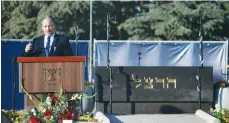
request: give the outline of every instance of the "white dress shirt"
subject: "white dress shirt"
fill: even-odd
[[[55,33],[55,31],[50,37],[50,43],[49,47],[50,45],[49,50],[50,50],[54,39]],[[48,40],[48,36],[45,35],[44,38],[44,46],[46,49],[46,44]]]

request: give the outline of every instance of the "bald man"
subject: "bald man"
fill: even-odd
[[[42,22],[42,29],[44,33],[45,34],[41,36],[33,39],[33,43],[26,44],[24,56],[71,56],[73,55],[72,50],[70,46],[69,40],[67,36],[57,34],[55,29],[55,25],[53,20],[49,17],[46,17]]]

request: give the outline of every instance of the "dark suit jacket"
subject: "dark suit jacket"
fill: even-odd
[[[56,32],[54,38],[52,45],[51,46],[50,52],[50,56],[71,56],[73,55],[72,50],[70,46],[69,40],[67,36],[57,34]],[[45,56],[44,39],[44,35],[39,37],[38,37],[34,39],[33,40],[32,50],[27,53],[24,53],[24,56]]]

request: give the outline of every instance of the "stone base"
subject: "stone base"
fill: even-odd
[[[195,114],[197,116],[201,118],[209,123],[221,123],[221,121],[220,120],[216,118],[201,110],[197,110]]]
[[[177,114],[190,113],[194,113],[199,109],[199,105],[198,102],[113,102],[112,105],[112,112],[111,114],[120,114],[118,115],[127,114],[153,114],[157,113],[164,114]],[[110,114],[110,110],[109,102],[96,102],[96,110],[99,111],[100,111],[106,114]],[[202,110],[208,112],[209,110],[209,105],[212,103],[208,102],[204,102],[206,103],[202,103]]]

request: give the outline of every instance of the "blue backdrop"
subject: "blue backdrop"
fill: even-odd
[[[139,58],[138,52],[141,52],[140,66],[200,66],[200,41],[162,41],[164,42],[156,41],[110,41],[110,66],[138,66]],[[226,73],[226,69],[228,52],[228,41],[204,41],[203,46],[203,53],[204,63],[203,61],[204,66],[213,66],[213,82],[217,82],[217,81],[225,79],[226,76],[221,73]],[[107,66],[107,41],[97,40],[95,47],[95,66]]]
[[[12,69],[12,58],[18,56],[22,54],[26,45],[30,40],[19,40],[21,39],[15,40],[8,40],[3,39],[2,41],[1,39],[1,50],[2,54],[1,59],[1,68],[2,66],[1,73],[1,105],[2,109],[6,109],[8,110],[13,108],[12,105],[13,89],[12,74],[13,70]],[[17,70],[16,71],[16,108],[17,110],[22,109],[24,109],[24,94],[20,93],[19,94],[18,67],[18,63],[16,66]],[[88,41],[78,41],[77,50],[77,55],[80,56],[86,56],[87,60],[88,52]],[[75,42],[71,41],[70,40],[71,48],[72,46],[74,56],[76,56],[76,46]],[[85,80],[87,80],[88,72],[87,65],[86,63],[85,74]]]

